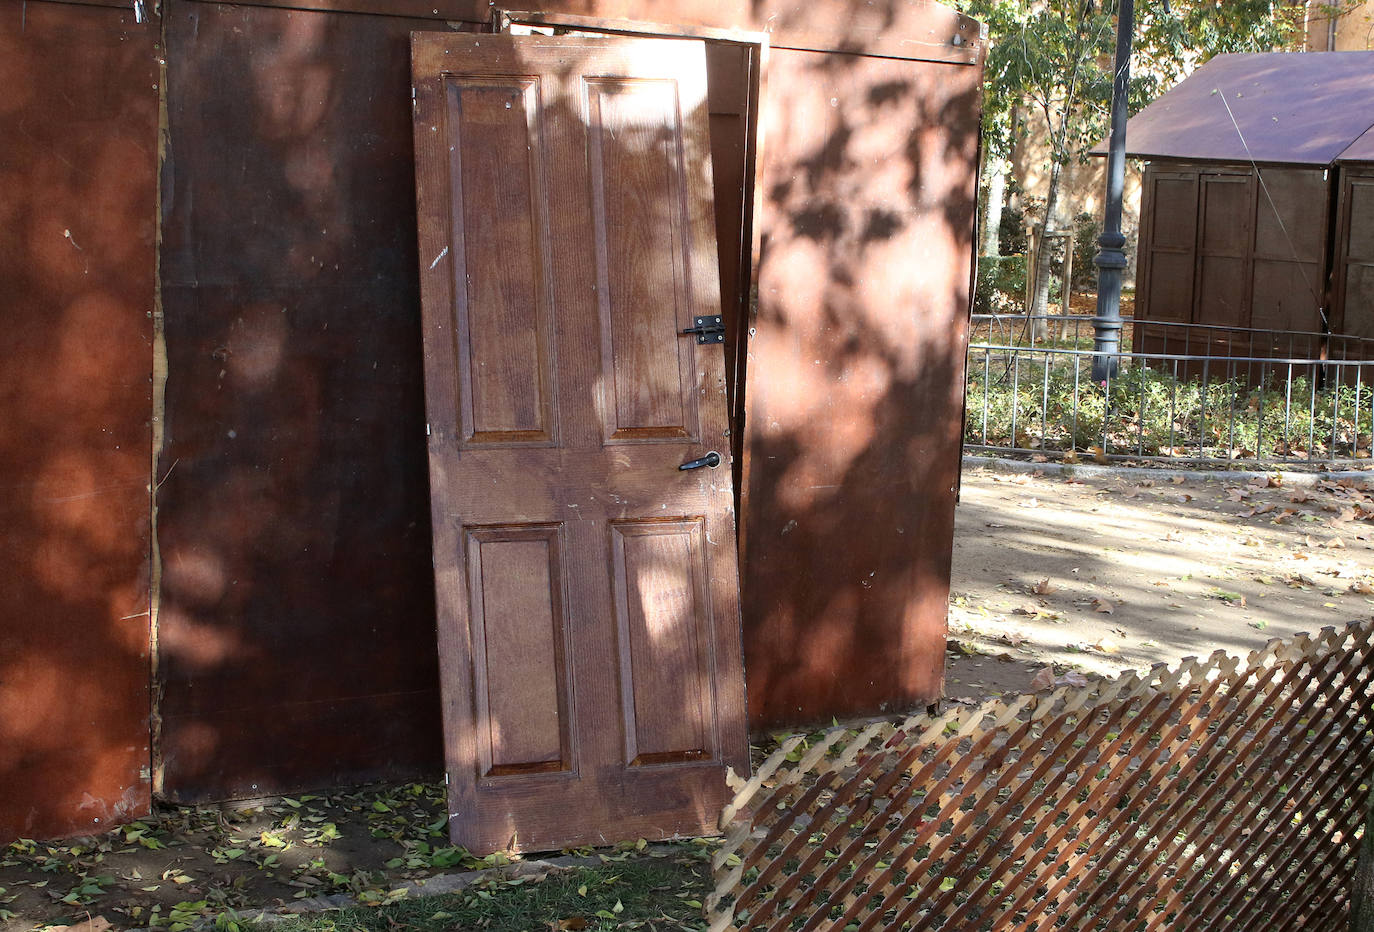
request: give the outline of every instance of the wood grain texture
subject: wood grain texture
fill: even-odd
[[[478,720],[486,724],[478,734],[479,776],[484,777],[570,769],[573,753],[570,712],[572,706],[567,665],[569,632],[563,590],[564,563],[560,525],[469,528],[467,538],[469,610],[472,629],[472,680]]]
[[[167,5],[168,145],[163,174],[161,282],[168,344],[167,443],[160,462],[176,466],[158,488],[159,538],[164,565],[161,621],[166,793],[178,801],[221,799],[438,774],[442,764],[427,487],[410,99],[409,34],[431,21],[186,2]]]
[[[5,245],[0,252],[0,576],[0,846],[12,839],[98,833],[150,811],[149,716],[151,433],[158,132],[158,19],[136,23],[131,8],[9,1],[0,5],[0,219]]]
[[[699,345],[675,332],[698,315],[719,313],[720,290],[714,245],[704,52],[699,43],[635,40],[417,34],[414,38],[417,177],[436,585],[453,840],[475,851],[537,850],[618,838],[670,837],[711,831],[725,794],[724,767],[747,768],[732,500],[728,468],[681,473],[676,465],[728,444],[721,345]],[[484,82],[512,76],[535,81],[539,108],[531,137],[546,149],[534,159],[546,167],[556,348],[554,446],[460,446],[457,416],[466,379],[491,378],[453,350],[455,282],[475,282],[484,270],[470,266],[456,275],[453,244],[465,235],[449,151],[455,127],[446,120],[445,87],[480,76]],[[524,583],[498,607],[484,596],[481,609],[534,631],[546,600],[527,593],[561,591],[567,628],[566,680],[570,697],[557,726],[571,750],[565,770],[484,775],[481,744],[493,731],[492,709],[520,721],[517,693],[480,708],[498,674],[477,683],[470,660],[479,649],[472,584],[470,528],[558,527],[559,570],[537,570],[529,553],[504,565]],[[616,554],[622,570],[617,613]],[[539,686],[531,704],[548,706]]]
[[[760,109],[764,144],[762,236],[757,313],[750,322],[744,427],[745,467],[741,525],[745,645],[751,724],[758,728],[894,710],[934,701],[941,693],[954,499],[963,412],[963,374],[970,291],[981,84],[976,68],[858,56],[835,56],[773,48],[769,53],[769,91]]]

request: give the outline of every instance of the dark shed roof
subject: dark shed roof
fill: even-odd
[[[1363,134],[1342,153],[1337,160],[1341,162],[1374,162],[1374,127]],[[1370,89],[1373,94],[1374,89]]]
[[[1374,136],[1365,132],[1374,126],[1374,51],[1347,52],[1222,54],[1213,58],[1128,121],[1126,149],[1132,157],[1279,163],[1324,166],[1332,164],[1361,134],[1364,158],[1374,158]],[[1093,154],[1103,154],[1105,147],[1100,143]]]

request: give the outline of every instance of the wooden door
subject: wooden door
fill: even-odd
[[[452,840],[474,851],[537,850],[634,838],[660,838],[712,832],[727,795],[724,767],[747,768],[736,558],[721,343],[679,332],[721,315],[712,208],[704,49],[696,41],[418,33],[413,36],[417,183],[435,567]],[[718,468],[678,469],[713,452]]]

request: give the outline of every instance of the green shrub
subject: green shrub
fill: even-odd
[[[983,257],[978,260],[977,287],[973,312],[980,314],[996,313],[1001,314],[1020,309],[1023,305],[1026,282],[1026,257],[1022,254],[1000,257]]]
[[[1084,212],[1077,215],[1074,226],[1073,247],[1074,253],[1073,286],[1080,289],[1092,289],[1097,281],[1098,271],[1093,261],[1099,249],[1098,240],[1101,233],[1101,225],[1096,216],[1090,213]]]
[[[1100,446],[1115,454],[1242,459],[1364,457],[1370,449],[1374,396],[1369,386],[1329,385],[1314,391],[1309,376],[1295,377],[1288,393],[1281,383],[1257,386],[1240,379],[1225,380],[1175,379],[1171,373],[1140,365],[1129,365],[1105,387],[1090,380],[1090,357],[1082,357],[1076,376],[1074,364],[1064,356],[1048,366],[1039,354],[984,354],[975,349],[969,357],[966,438],[969,444],[1042,451],[1081,451]]]

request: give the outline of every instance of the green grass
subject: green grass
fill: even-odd
[[[1257,387],[1241,379],[1175,379],[1171,372],[1141,365],[1130,366],[1106,387],[1091,383],[1087,357],[1076,372],[1067,356],[1046,364],[1043,356],[1021,352],[1013,365],[1008,354],[990,357],[985,373],[983,356],[975,351],[968,360],[966,440],[970,444],[1044,451],[1082,451],[1101,446],[1113,454],[1241,460],[1367,458],[1371,439],[1372,386],[1330,385],[1315,389],[1307,376],[1295,377],[1288,391],[1280,381]]]
[[[673,929],[704,930],[701,905],[707,891],[709,874],[708,849],[694,851],[683,848],[682,853],[664,857],[633,856],[597,867],[560,871],[536,882],[493,878],[461,893],[411,899],[402,898],[378,907],[358,907],[302,915],[281,922],[257,924],[223,914],[215,925],[222,932],[448,932],[455,929],[491,932],[558,932],[562,930]]]

